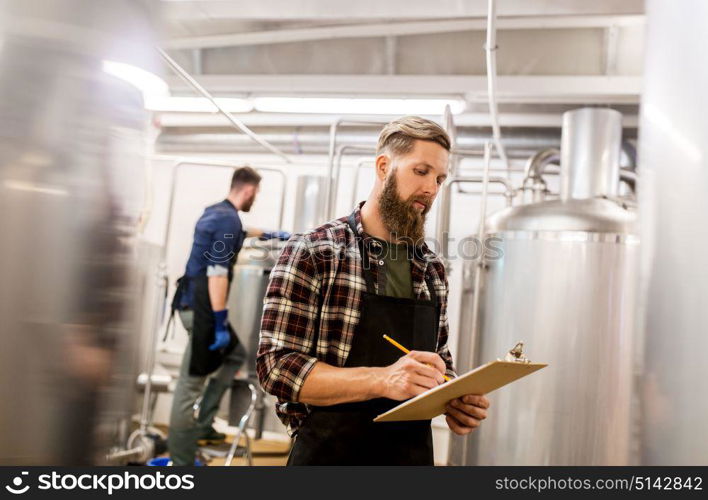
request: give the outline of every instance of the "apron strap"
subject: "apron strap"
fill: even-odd
[[[352,212],[348,219],[348,223],[353,232],[358,245],[361,256],[362,273],[366,283],[367,291],[372,294],[376,294],[376,291],[370,269],[370,264],[363,240],[358,234],[355,216],[355,212]]]

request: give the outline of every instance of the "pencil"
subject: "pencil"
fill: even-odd
[[[406,348],[396,341],[387,335],[385,333],[382,337],[407,355],[410,351],[410,350]],[[450,381],[451,379],[447,376],[443,374],[445,381]],[[430,366],[429,363],[428,366]]]

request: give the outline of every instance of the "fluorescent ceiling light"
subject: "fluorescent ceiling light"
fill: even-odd
[[[156,96],[169,96],[169,88],[167,83],[160,77],[146,70],[130,64],[106,60],[103,60],[103,71],[132,85],[141,91],[145,100],[149,97]]]
[[[130,64],[105,60],[103,64],[103,71],[130,84],[142,91],[145,109],[153,111],[176,112],[218,112],[217,108],[208,99],[201,97],[171,97],[168,84],[160,77],[139,67]],[[216,102],[229,112],[244,113],[253,110],[253,105],[247,99],[229,98],[217,98]]]
[[[152,111],[173,112],[218,112],[217,108],[208,99],[201,97],[184,97],[162,96],[148,96],[145,101],[145,108]],[[248,99],[230,98],[216,98],[216,100],[221,107],[227,111],[233,113],[246,113],[253,110],[253,105]]]
[[[453,114],[458,114],[463,112],[466,106],[464,100],[442,99],[369,99],[347,98],[302,98],[280,97],[262,97],[253,99],[255,110],[263,112],[298,113],[352,114],[375,114],[398,115],[414,114],[425,115],[438,115],[443,113],[446,105],[450,105]]]

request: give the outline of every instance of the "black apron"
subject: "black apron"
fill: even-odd
[[[205,376],[210,374],[221,366],[226,356],[235,348],[239,341],[237,335],[229,322],[228,327],[230,342],[226,347],[218,350],[211,350],[207,348],[215,342],[215,323],[210,299],[208,291],[208,276],[203,276],[191,278],[194,287],[193,300],[193,307],[194,317],[191,338],[191,353],[189,369],[189,374],[193,376]]]
[[[374,417],[402,403],[384,398],[322,407],[310,406],[310,413],[298,430],[287,465],[433,465],[431,420],[400,422],[373,422]],[[436,348],[439,314],[437,299],[432,280],[426,279],[432,301],[377,295],[367,253],[361,238],[356,236],[362,260],[362,269],[368,291],[362,294],[360,320],[354,334],[350,353],[344,367],[379,366],[389,366],[404,354],[381,336],[385,333],[411,350],[434,352]],[[357,236],[357,229],[353,213],[349,218],[349,225]]]
[[[190,335],[191,351],[189,374],[193,376],[205,376],[210,374],[220,367],[224,359],[239,343],[239,338],[229,322],[228,327],[230,342],[226,347],[219,350],[212,351],[207,348],[215,342],[215,324],[208,289],[208,276],[195,277],[182,276],[177,282],[177,288],[171,306],[170,323],[174,320],[175,311],[187,309],[182,304],[182,298],[188,287],[192,288],[193,304],[192,310],[194,315],[192,331]],[[167,339],[168,325],[163,342]],[[229,273],[229,283],[232,277]]]

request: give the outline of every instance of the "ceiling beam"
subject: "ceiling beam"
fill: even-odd
[[[239,119],[250,127],[329,127],[337,117],[331,114],[262,113],[251,112],[238,114]],[[213,113],[160,113],[159,121],[162,128],[178,127],[199,128],[228,127],[228,122],[223,116]],[[501,112],[501,126],[508,127],[557,128],[561,126],[562,114],[537,112],[525,113],[507,113]],[[465,127],[489,127],[491,123],[488,113],[463,113],[454,117],[456,126]],[[381,115],[356,115],[357,120],[385,121],[396,117]],[[623,127],[637,127],[637,115],[624,115],[623,120]],[[440,116],[430,116],[429,118],[440,120]]]
[[[230,19],[276,21],[299,20],[354,20],[451,19],[465,17],[487,17],[487,6],[485,1],[438,0],[434,2],[425,2],[405,0],[270,0],[263,2],[247,0],[161,0],[165,19],[187,21],[211,19]],[[518,16],[644,14],[644,0],[506,0],[498,4],[497,13],[499,17]]]
[[[245,46],[303,42],[307,41],[416,35],[471,31],[484,31],[486,27],[486,20],[482,19],[454,20],[365,24],[276,30],[256,32],[180,37],[164,40],[161,46],[166,49],[185,49]],[[642,15],[615,15],[609,16],[589,15],[583,16],[528,17],[499,18],[497,22],[497,30],[565,29],[570,28],[605,28],[613,26],[618,27],[644,24],[646,18]]]
[[[355,97],[359,96],[434,97],[463,97],[472,102],[481,102],[486,100],[487,85],[485,76],[436,75],[278,75],[202,75],[199,80],[208,91],[223,97],[233,97],[256,94],[260,96],[273,95],[298,96],[342,96]],[[499,76],[497,82],[498,86],[497,93],[499,102],[588,103],[627,104],[638,104],[642,80],[640,76]],[[179,79],[172,77],[167,80],[173,93],[190,96],[193,92]]]

